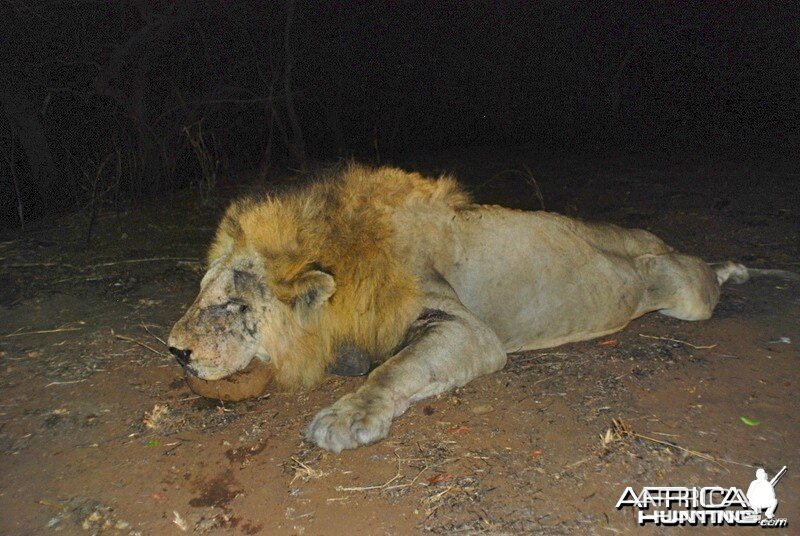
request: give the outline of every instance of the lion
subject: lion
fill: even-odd
[[[170,333],[168,346],[185,370],[191,387],[201,395],[232,400],[261,395],[273,382],[287,391],[315,387],[329,371],[370,372],[362,386],[319,412],[305,430],[307,440],[334,453],[372,443],[387,436],[393,420],[403,414],[412,403],[447,391],[504,367],[509,353],[550,347],[600,337],[623,329],[631,320],[652,311],[691,322],[710,318],[726,281],[744,282],[752,275],[798,276],[778,270],[754,270],[730,261],[714,265],[674,250],[650,232],[602,223],[590,223],[544,211],[531,212],[475,204],[451,176],[433,178],[391,167],[372,167],[350,163],[326,177],[301,188],[270,196],[244,198],[229,205],[207,254],[208,269],[201,281],[199,295]]]

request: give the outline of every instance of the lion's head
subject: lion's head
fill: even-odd
[[[309,267],[291,281],[282,283],[277,289],[269,268],[260,254],[244,249],[220,257],[213,261],[201,282],[199,295],[183,317],[173,327],[168,342],[170,349],[187,372],[203,380],[217,380],[228,377],[245,369],[254,359],[273,364],[294,345],[298,344],[298,334],[302,332],[304,320],[310,320],[332,296],[335,290],[335,282],[330,274]]]
[[[403,340],[406,330],[420,310],[420,284],[395,249],[392,214],[415,205],[439,204],[445,207],[466,203],[466,198],[451,180],[432,181],[391,168],[373,169],[350,164],[336,177],[271,197],[245,198],[232,203],[221,222],[208,254],[208,270],[201,283],[200,294],[172,330],[168,343],[172,352],[193,378],[211,381],[248,378],[250,362],[272,368],[275,381],[287,389],[317,385],[336,358],[338,349],[354,348],[374,361],[384,358]]]

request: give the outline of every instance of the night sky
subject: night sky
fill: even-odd
[[[386,161],[409,154],[475,146],[530,146],[560,152],[616,148],[678,150],[699,146],[752,146],[785,151],[796,148],[800,87],[799,4],[792,2],[607,3],[603,2],[240,2],[210,1],[183,2],[85,1],[5,3],[0,7],[1,105],[4,113],[0,118],[2,217],[6,225],[18,225],[20,210],[28,220],[56,211],[134,199],[203,182],[199,177],[211,171],[231,182],[240,171],[295,167],[345,156]]]

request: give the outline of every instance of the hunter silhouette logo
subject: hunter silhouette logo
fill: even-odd
[[[751,482],[746,494],[740,488],[715,486],[697,487],[645,487],[637,494],[632,487],[627,487],[618,500],[616,508],[621,509],[627,506],[638,508],[638,525],[654,524],[666,526],[689,525],[709,525],[713,526],[728,525],[758,525],[762,527],[788,527],[788,519],[774,517],[778,502],[774,487],[788,470],[785,466],[770,479],[763,467],[756,470],[756,479]]]
[[[756,474],[756,479],[752,481],[748,489],[746,496],[752,508],[756,513],[760,513],[761,509],[766,509],[765,517],[770,520],[774,518],[774,513],[778,503],[774,490],[775,485],[785,473],[787,469],[785,465],[771,480],[767,480],[767,474],[765,470],[761,468],[757,469]]]

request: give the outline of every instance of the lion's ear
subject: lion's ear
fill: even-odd
[[[318,270],[312,270],[299,276],[292,282],[293,290],[292,307],[308,310],[313,310],[317,309],[328,300],[334,293],[336,289],[336,285],[333,276],[325,272]]]

